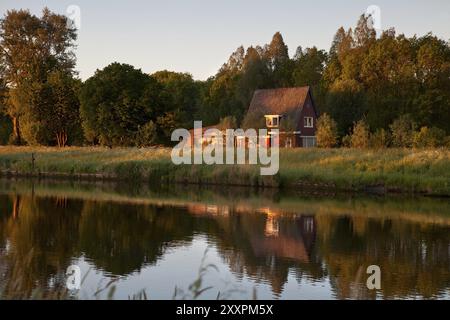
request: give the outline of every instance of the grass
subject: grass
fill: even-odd
[[[63,149],[48,147],[9,147],[0,147],[0,175],[48,176],[83,179],[125,179],[159,183],[185,183],[256,186],[261,187],[304,188],[361,191],[381,190],[390,192],[421,193],[450,196],[450,150],[446,149],[422,150],[398,149],[370,150],[342,149],[282,149],[280,153],[280,170],[276,176],[261,176],[259,166],[251,165],[174,165],[170,159],[170,149],[158,148],[116,148],[112,149],[96,147],[71,147]],[[33,164],[32,153],[35,159]]]

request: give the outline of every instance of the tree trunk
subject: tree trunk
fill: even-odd
[[[12,117],[13,125],[13,129],[14,143],[18,145],[22,144],[21,143],[21,135],[20,130],[19,121],[18,117]]]
[[[60,132],[56,133],[56,138],[58,147],[61,148],[65,147],[68,139],[67,133],[63,131],[64,132]]]

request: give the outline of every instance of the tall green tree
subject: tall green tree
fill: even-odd
[[[163,70],[150,75],[161,84],[164,90],[164,97],[166,109],[164,110],[167,112],[172,112],[179,119],[177,125],[184,127],[188,127],[193,125],[193,121],[200,107],[202,86],[201,82],[193,80],[192,75],[186,73],[170,72],[172,71]]]
[[[134,145],[140,128],[151,122],[156,123],[158,117],[163,116],[165,110],[163,88],[157,80],[137,69],[127,64],[113,63],[101,70],[97,70],[95,74],[85,82],[80,91],[80,110],[85,138],[89,143],[98,143],[108,146]]]
[[[45,7],[40,18],[25,10],[9,10],[0,21],[0,60],[2,76],[8,87],[12,99],[8,99],[7,112],[13,121],[14,137],[17,143],[22,143],[21,125],[22,117],[28,127],[35,126],[34,120],[38,123],[42,120],[40,110],[44,101],[49,100],[48,91],[46,87],[47,77],[52,71],[59,70],[72,73],[75,64],[74,45],[76,38],[76,31],[68,21],[67,16],[55,14]],[[24,140],[39,140],[33,131],[27,131],[33,136],[26,136]],[[29,89],[28,94],[22,92]]]
[[[274,87],[286,87],[291,85],[292,81],[291,76],[291,72],[292,62],[289,57],[288,48],[280,32],[276,32],[273,37],[270,43],[266,46],[265,51],[265,57],[269,64],[270,68],[272,72],[272,79]]]

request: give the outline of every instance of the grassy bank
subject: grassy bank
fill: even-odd
[[[2,176],[22,175],[27,176],[46,176],[83,179],[132,179],[144,181],[170,183],[168,182],[209,184],[238,185],[324,189],[363,191],[380,191],[414,193],[423,193],[439,195],[450,195],[450,150],[410,150],[396,149],[374,150],[334,149],[301,149],[281,150],[279,173],[275,176],[260,176],[259,166],[241,165],[220,165],[216,166],[198,165],[173,165],[170,159],[170,149],[104,148],[68,148],[62,149],[38,147],[0,147],[0,171]]]

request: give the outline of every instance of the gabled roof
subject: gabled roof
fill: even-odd
[[[256,90],[254,93],[248,112],[251,113],[256,112],[271,115],[281,115],[298,111],[302,109],[308,96],[310,89],[309,85],[304,87],[283,88]]]

